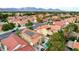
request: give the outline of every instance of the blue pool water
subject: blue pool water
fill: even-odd
[[[48,44],[46,42],[44,45],[44,48],[48,49],[46,48],[48,48]]]

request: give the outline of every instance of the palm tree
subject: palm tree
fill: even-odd
[[[49,38],[50,38],[48,42],[48,49],[46,50],[51,51],[63,51],[65,48],[65,40],[63,32],[60,31],[60,32],[53,33]]]

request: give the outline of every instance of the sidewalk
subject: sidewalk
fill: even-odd
[[[8,31],[2,32],[4,31],[0,32],[0,35],[8,33],[13,31],[17,29],[17,27],[16,27],[13,29]]]

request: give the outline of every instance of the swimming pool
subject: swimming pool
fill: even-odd
[[[45,50],[46,49],[48,48],[48,44],[46,42],[44,45]]]

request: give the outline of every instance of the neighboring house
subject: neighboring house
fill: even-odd
[[[52,20],[55,21],[60,21],[62,19],[58,16],[52,16]]]
[[[73,48],[73,45],[74,41],[68,41],[66,45],[68,47]]]
[[[78,42],[75,40],[73,44],[73,48],[79,49],[79,42]]]
[[[15,23],[17,25],[15,26],[21,25],[22,26],[26,24],[27,22],[27,16],[26,18],[24,17],[19,16],[15,17],[8,17],[8,22],[11,23]]]
[[[21,37],[31,45],[33,46],[36,45],[40,44],[42,39],[42,35],[32,30],[27,29],[23,29],[20,34]]]
[[[50,26],[51,25],[43,25],[39,27],[37,27],[36,31],[39,33],[45,35],[43,36],[52,35],[52,33],[50,29],[51,29]]]
[[[58,25],[51,25],[51,31],[54,32],[58,32],[62,27]]]
[[[8,22],[13,23],[14,23],[18,26],[19,25],[24,26],[27,22],[28,24],[28,20],[30,20],[32,22],[36,23],[37,22],[36,19],[37,19],[35,15],[31,15],[33,16],[18,16],[8,17]]]
[[[72,23],[74,23],[76,19],[76,17],[73,17],[65,19],[65,22]]]
[[[32,22],[37,23],[37,20],[35,19],[37,19],[35,15],[30,15],[32,16],[28,16],[27,19],[28,20],[30,20]]]
[[[8,22],[15,22],[16,20],[15,21],[16,17],[12,16],[14,17],[11,16],[9,17],[8,18]]]
[[[42,19],[44,16],[44,14],[38,14],[37,16]]]
[[[55,21],[54,20],[53,25],[57,25],[62,27],[63,28],[64,27],[66,23],[62,20],[60,21]]]
[[[76,39],[75,41],[67,41],[69,42],[65,45],[68,47],[74,49],[74,48],[79,49],[79,41],[78,43]]]
[[[33,46],[31,46],[25,41],[18,36],[14,33],[12,34],[6,38],[2,40],[1,39],[1,43],[5,46],[6,46],[8,51],[31,51],[35,50],[31,47]]]
[[[43,22],[48,22],[49,18],[45,18],[44,20],[43,18]]]

